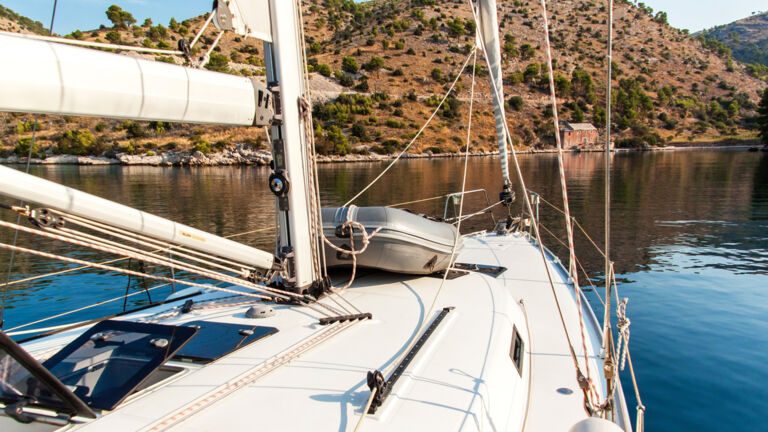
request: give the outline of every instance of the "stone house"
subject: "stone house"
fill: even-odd
[[[566,122],[561,128],[561,137],[564,148],[580,147],[597,144],[599,139],[599,134],[596,127],[589,123],[570,123]]]

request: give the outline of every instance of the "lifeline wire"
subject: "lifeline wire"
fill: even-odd
[[[446,99],[451,93],[467,66],[469,61],[477,50],[477,46],[474,46],[471,51],[449,89],[432,114],[422,127],[412,139],[409,143],[396,157],[378,176],[341,207],[347,207],[369,189],[389,171],[400,159],[420,136],[440,110]]]

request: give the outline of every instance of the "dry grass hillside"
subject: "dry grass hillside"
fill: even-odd
[[[393,152],[409,142],[433,110],[467,58],[474,42],[471,13],[465,0],[377,0],[360,4],[345,0],[304,0],[304,15],[319,150],[324,153]],[[716,48],[665,24],[666,16],[619,1],[616,7],[614,67],[614,130],[619,146],[663,145],[671,141],[713,140],[752,135],[757,94],[767,83],[746,73],[746,67]],[[106,152],[146,153],[161,150],[209,150],[241,144],[257,147],[265,145],[263,132],[254,128],[234,128],[42,116],[38,135],[39,153],[67,152],[96,154]],[[556,79],[562,120],[591,121],[600,127],[604,123],[606,23],[607,13],[598,1],[562,0],[549,3]],[[538,0],[501,0],[499,8],[505,71],[504,81],[510,129],[519,148],[542,148],[554,145],[544,60],[542,19]],[[192,38],[202,24],[204,16],[165,24],[146,22],[72,33],[70,38],[163,48],[175,47],[179,38]],[[456,152],[465,138],[471,72],[469,68],[412,152]],[[207,68],[227,73],[264,76],[261,43],[226,34],[215,48]],[[485,60],[481,55],[478,60],[472,149],[493,149],[495,141]],[[31,115],[0,114],[0,138],[6,151],[26,152],[31,130]],[[210,27],[192,53],[196,59],[210,48],[217,32]],[[146,58],[182,64],[183,58],[142,55]]]

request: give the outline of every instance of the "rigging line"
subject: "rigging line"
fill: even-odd
[[[12,228],[20,231],[45,237],[108,253],[126,256],[137,260],[167,267],[175,267],[176,269],[219,281],[228,283],[248,289],[284,299],[294,298],[303,300],[304,296],[296,293],[256,284],[246,280],[212,271],[197,271],[176,263],[168,262],[162,259],[158,259],[116,248],[90,243],[43,231],[36,230],[0,220],[0,226]],[[306,303],[302,302],[303,305],[327,316],[333,316]],[[331,310],[334,313],[339,313],[326,305],[320,304],[324,308]],[[173,279],[166,278],[158,280],[173,281]],[[238,292],[230,290],[225,292]]]
[[[5,243],[0,243],[0,249],[15,250],[23,253],[75,264],[88,265],[93,267],[124,274],[128,274],[139,277],[143,277],[170,283],[174,281],[173,279],[165,277],[143,273],[131,270],[123,269],[117,267],[109,266],[45,252],[33,250],[17,246],[13,246]],[[196,287],[235,294],[262,299],[271,300],[272,297],[260,294],[246,293],[239,291],[227,289],[210,285],[187,281],[176,280],[176,283],[192,287]],[[143,293],[139,290],[138,293]]]
[[[471,218],[477,216],[485,214],[489,214],[493,208],[503,203],[503,201],[499,201],[477,212],[470,214],[462,216],[458,216],[454,218],[447,219],[446,221],[453,220],[457,220],[457,222],[452,222],[455,223],[460,222]]]
[[[476,70],[477,50],[473,48],[472,55],[473,61],[470,105],[468,115],[468,121],[465,158],[462,182],[462,192],[459,206],[458,223],[450,257],[448,267],[445,271],[439,287],[434,296],[428,312],[424,316],[424,321],[416,332],[414,332],[409,341],[406,349],[404,349],[397,359],[391,362],[388,367],[384,369],[383,374],[386,375],[401,362],[404,357],[409,353],[417,341],[417,336],[420,336],[424,329],[428,324],[440,294],[444,286],[451,268],[453,267],[456,257],[456,249],[459,241],[462,215],[465,194],[469,155],[469,149],[471,141],[471,130],[473,107]],[[370,394],[364,411],[363,411],[354,431],[358,431],[367,415],[371,404],[376,394],[376,388],[374,387]]]
[[[460,79],[470,60],[478,48],[475,44],[459,72],[448,90],[440,102],[426,122],[408,144],[382,172],[372,181],[359,192],[355,196],[345,203],[342,207],[347,207],[369,189],[389,171],[401,158],[420,136],[441,109],[446,99],[452,92],[459,79]]]
[[[15,251],[12,250],[10,254],[9,261],[2,297],[0,301],[0,330],[2,330],[4,323],[4,314],[7,302],[8,290],[8,283],[12,274],[15,255]],[[31,161],[33,150],[35,146],[35,141],[38,123],[39,115],[35,113],[32,134],[30,142],[26,164],[25,171],[28,174],[30,170]],[[53,29],[55,21],[58,0],[54,0],[53,8],[51,17],[51,21],[49,29],[49,36],[53,36]],[[16,246],[18,239],[18,231],[15,230],[12,245]],[[17,214],[16,224],[19,224],[21,220],[21,214]],[[23,200],[20,200],[20,207],[24,206]]]
[[[456,252],[457,247],[461,233],[460,233],[464,201],[468,168],[469,151],[471,140],[471,131],[476,69],[477,51],[473,49],[473,62],[471,91],[470,104],[468,116],[468,121],[465,158],[462,182],[462,192],[459,204],[458,222],[449,262],[449,267],[453,267],[457,257]],[[449,271],[445,271],[439,287],[433,299],[428,312],[425,317],[431,316],[441,292],[446,282]],[[429,321],[425,320],[418,332],[414,333],[411,344],[416,342],[415,336],[420,334],[427,325]],[[390,363],[390,369],[396,366],[400,361]],[[405,355],[409,352],[411,347],[403,351],[401,357]]]
[[[177,249],[177,255],[185,257],[196,262],[206,264],[214,267],[223,268],[234,273],[241,273],[241,270],[234,270],[206,260],[206,259],[239,267],[243,270],[255,270],[252,266],[247,265],[191,249],[184,248],[183,246],[175,246],[168,242],[157,240],[145,235],[138,233],[133,233],[127,230],[122,229],[56,210],[51,210],[51,212],[61,215],[66,221],[85,228],[137,244],[148,247],[161,248],[151,253],[161,252],[172,249]]]
[[[552,53],[549,32],[549,23],[547,11],[546,0],[541,0],[541,5],[544,30],[548,74],[554,126],[557,147],[558,151],[557,155],[566,224],[569,254],[569,267],[568,271],[572,281],[579,313],[579,326],[585,366],[588,380],[592,381],[587,350],[586,331],[582,314],[581,289],[579,285],[575,251],[573,230],[568,199],[567,186],[563,157],[563,148],[559,131],[559,115],[557,107],[557,101],[552,62]],[[593,395],[597,397],[596,391]]]
[[[292,297],[302,297],[297,294],[289,292],[258,285],[248,281],[216,272],[210,271],[199,271],[177,264],[139,254],[134,253],[118,248],[103,246],[82,241],[51,233],[37,230],[13,224],[5,221],[0,221],[0,226],[11,228],[31,234],[37,235],[104,252],[123,256],[158,265],[169,267],[175,266],[177,270],[185,271],[194,274],[223,282],[230,283],[259,292],[273,295],[285,299]]]
[[[8,329],[6,332],[11,332],[37,324],[48,321],[82,311],[120,300],[126,297],[129,297],[144,293],[144,291],[135,291],[135,292],[95,303],[93,304],[76,309],[64,312],[56,315],[50,316],[31,322]],[[170,285],[170,283],[166,283],[157,285],[148,289],[150,291]],[[66,324],[66,326],[73,325],[71,324]],[[44,331],[48,329],[40,329]]]
[[[605,257],[605,253],[603,251],[589,234],[586,230],[581,224],[576,217],[571,216],[571,219],[574,224],[584,235],[595,248],[599,254],[603,257]],[[566,214],[564,211],[540,196],[539,197],[540,200],[562,214]]]
[[[48,228],[44,228],[44,230],[52,233],[56,233],[74,238],[80,238],[104,245],[118,247],[133,252],[140,253],[153,258],[168,260],[168,262],[177,262],[198,270],[206,271],[211,269],[204,268],[200,265],[174,259],[169,253],[169,258],[155,253],[131,246],[79,231],[63,227],[58,229]],[[242,275],[243,271],[227,267],[203,260],[194,258],[182,253],[178,253],[177,255],[218,269],[238,275]]]
[[[576,262],[579,267],[584,275],[585,279],[587,280],[594,292],[597,296],[601,304],[604,306],[605,304],[596,287],[578,258],[577,256]],[[550,230],[543,224],[539,223],[540,227],[561,245],[567,249],[567,244],[559,238]]]
[[[560,302],[555,289],[554,283],[544,250],[538,226],[538,221],[532,218],[532,225],[539,243],[539,250],[556,307],[558,312],[558,316],[566,338],[571,358],[573,362],[579,378],[583,375],[568,331]],[[507,141],[510,146],[518,180],[522,189],[527,190],[517,155],[513,142],[512,142],[508,124],[505,121],[503,125],[505,130]],[[524,200],[528,213],[532,215],[534,214],[530,199],[527,193],[524,193]],[[500,101],[501,89],[497,87],[495,82],[491,80],[492,91],[498,95],[497,97]],[[485,55],[487,61],[488,57],[483,39],[480,37],[480,46]],[[476,12],[472,7],[475,23],[479,22]],[[471,7],[472,5],[472,0],[468,0]]]
[[[458,194],[457,192],[453,192],[438,196],[410,201],[387,205],[386,207],[397,207],[405,205],[418,203],[430,201],[439,199],[443,198],[447,198]],[[465,194],[468,194],[480,192],[484,192],[486,189],[474,189],[476,190],[466,191]]]
[[[33,281],[50,277],[62,275],[86,269],[91,267],[86,265],[87,266],[80,266],[69,269],[58,271],[16,280],[8,282],[0,286],[4,288],[10,286],[16,285]],[[259,229],[231,235],[225,236],[222,238],[229,238],[261,232],[274,229],[276,227],[272,226],[267,228]],[[113,259],[99,262],[98,264],[111,264],[129,259],[125,257]],[[160,252],[164,249],[157,249],[152,252]],[[169,250],[175,248],[173,245]]]

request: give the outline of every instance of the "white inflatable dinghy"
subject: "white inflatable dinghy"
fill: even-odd
[[[349,234],[347,230],[342,229],[342,225],[349,220],[357,222],[364,226],[369,235],[379,228],[382,228],[372,239],[366,251],[357,256],[357,266],[379,269],[391,272],[411,274],[429,274],[445,270],[449,265],[450,257],[456,237],[456,227],[448,223],[431,220],[404,210],[385,207],[361,207],[351,206],[347,208],[323,208],[322,213],[324,234],[329,241],[339,248],[349,249]],[[352,266],[352,258],[350,254],[342,253],[325,244],[327,267]],[[355,250],[359,250],[363,247],[362,234],[359,229],[354,229]],[[460,252],[463,246],[463,239],[459,235],[456,253]]]

